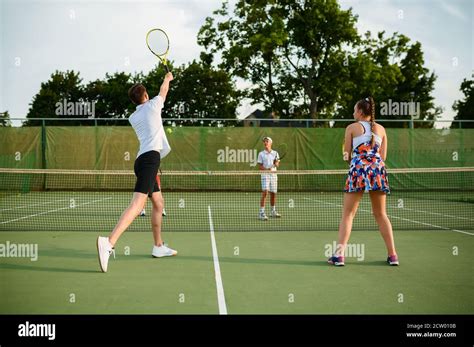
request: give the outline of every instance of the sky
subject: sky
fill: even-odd
[[[46,81],[55,70],[78,70],[84,82],[104,78],[106,73],[121,72],[149,72],[157,62],[155,57],[148,52],[145,43],[145,34],[152,27],[162,27],[169,35],[171,44],[169,58],[179,65],[199,58],[202,48],[197,43],[197,34],[206,17],[221,6],[221,0],[171,0],[137,1],[99,0],[98,1],[0,0],[0,113],[8,110],[12,118],[25,118],[34,95],[39,91],[41,83]],[[339,0],[342,9],[352,8],[358,16],[357,28],[361,34],[368,30],[373,33],[384,30],[388,34],[399,32],[422,44],[426,67],[438,76],[433,93],[436,105],[444,108],[441,119],[450,120],[456,115],[452,108],[454,101],[464,97],[459,88],[463,78],[471,78],[474,67],[474,0]],[[247,116],[259,106],[244,102],[238,109],[239,118]]]

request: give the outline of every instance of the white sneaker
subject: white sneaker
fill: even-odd
[[[274,210],[274,211],[271,212],[271,217],[276,218],[280,218],[281,216],[279,213]]]
[[[178,252],[168,247],[164,244],[161,246],[153,246],[152,255],[154,258],[158,258],[168,256],[173,256],[177,255]]]
[[[166,216],[167,215],[165,210],[163,207],[162,216]]]
[[[259,215],[259,220],[266,221],[268,220],[268,218],[264,212],[262,214],[262,211]]]
[[[109,258],[111,253],[113,253],[115,259],[115,251],[110,244],[108,237],[100,237],[100,235],[97,239],[97,248],[99,260],[99,264],[102,272],[107,272]]]

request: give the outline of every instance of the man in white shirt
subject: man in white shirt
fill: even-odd
[[[140,84],[135,84],[129,90],[129,97],[134,104],[138,105],[135,112],[128,118],[140,142],[140,146],[134,166],[135,174],[137,178],[133,196],[131,203],[123,213],[109,237],[98,237],[97,246],[99,257],[99,262],[102,272],[107,272],[109,256],[114,252],[114,246],[122,234],[139,214],[145,205],[148,196],[153,204],[151,219],[154,241],[152,256],[157,258],[176,255],[178,252],[164,245],[161,235],[162,214],[164,202],[156,178],[161,159],[169,153],[170,149],[163,127],[161,113],[169,88],[169,84],[173,79],[172,73],[167,73],[161,86],[159,95],[150,100],[145,87]]]
[[[167,137],[164,130],[164,127],[161,127],[160,134],[160,135],[162,139],[162,149],[160,152],[160,158],[164,158],[171,150]],[[161,182],[160,175],[156,175],[156,180],[158,187],[159,191],[161,191]],[[143,217],[146,216],[146,211],[145,206],[144,206],[139,215]],[[163,203],[162,216],[166,216],[165,208]]]
[[[276,211],[277,176],[276,171],[280,162],[280,158],[278,152],[272,149],[272,139],[269,137],[264,137],[263,141],[265,149],[259,153],[257,161],[260,170],[266,172],[261,175],[262,194],[260,204],[259,219],[265,221],[269,220],[265,213],[266,196],[270,191],[271,217],[278,218],[282,216]]]

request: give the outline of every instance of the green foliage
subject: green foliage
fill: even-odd
[[[341,87],[344,91],[339,102],[335,118],[351,119],[354,105],[357,101],[370,95],[376,101],[376,118],[383,119],[392,119],[407,120],[407,122],[387,122],[382,124],[392,127],[410,127],[410,119],[431,120],[435,120],[437,115],[441,113],[441,109],[435,106],[431,93],[434,88],[436,76],[423,66],[424,60],[420,42],[411,43],[408,37],[397,33],[390,37],[386,37],[384,32],[379,32],[376,38],[372,38],[370,32],[367,32],[358,49],[355,53],[348,55],[346,63],[349,73],[346,81]],[[395,110],[394,105],[406,104],[412,102],[413,108],[411,114]],[[434,122],[414,123],[416,127],[432,127]]]
[[[342,10],[336,0],[237,0],[231,12],[227,0],[205,21],[198,34],[198,43],[206,49],[200,55],[200,60],[176,67],[170,66],[176,79],[171,84],[163,118],[235,118],[237,105],[243,97],[250,98],[254,104],[263,104],[265,113],[273,113],[279,118],[323,118],[352,119],[353,107],[358,100],[369,95],[373,96],[377,105],[377,118],[404,119],[406,123],[389,123],[385,125],[409,127],[411,118],[429,121],[415,126],[432,127],[442,108],[435,106],[432,94],[437,76],[425,67],[421,44],[399,33],[387,37],[383,31],[374,35],[369,32],[360,37],[356,29],[357,16],[351,10]],[[157,95],[165,73],[163,66],[159,65],[147,74],[140,73],[133,75],[117,72],[83,85],[78,73],[71,71],[53,73],[48,81],[42,84],[39,92],[33,99],[26,124],[35,125],[35,118],[46,117],[61,118],[57,111],[57,103],[63,100],[70,102],[93,102],[95,106],[95,117],[111,118],[110,124],[121,124],[114,120],[126,118],[135,110],[127,95],[128,88],[134,83],[141,82],[147,87],[150,97]],[[412,102],[417,113],[387,112],[386,104]],[[472,107],[472,91],[464,101],[455,104],[459,117],[471,116],[468,112]],[[236,90],[235,81],[247,82],[248,87]],[[472,81],[468,81],[465,88],[472,90]],[[76,124],[93,124],[79,120]],[[91,117],[86,115],[74,115],[80,118]]]
[[[461,84],[460,89],[464,95],[464,100],[459,100],[454,103],[453,108],[457,113],[454,119],[457,120],[474,120],[474,79],[469,80],[465,78]],[[474,128],[474,122],[470,122],[464,123],[462,125],[463,128]],[[458,128],[460,123],[453,123],[451,127],[454,128]]]
[[[65,118],[110,118],[110,121],[100,122],[101,125],[127,125],[127,122],[116,120],[127,118],[134,111],[136,106],[132,104],[128,97],[128,90],[135,82],[144,84],[151,98],[158,94],[166,72],[161,63],[147,74],[140,73],[133,75],[122,72],[107,74],[104,79],[98,79],[83,85],[78,73],[71,71],[53,73],[48,81],[42,84],[39,92],[33,99],[25,125],[41,125],[35,118],[58,118],[52,122],[46,121],[47,124],[60,125],[94,125],[93,121],[87,120],[70,121]],[[170,89],[163,114],[163,118],[236,118],[236,109],[238,105],[240,96],[227,72],[220,69],[216,69],[205,63],[193,61],[192,63],[175,68],[169,63],[171,69],[175,78],[170,85]],[[76,113],[62,114],[57,110],[63,102],[72,103],[88,103],[94,106],[94,115]]]
[[[0,113],[0,126],[7,127],[11,127],[11,123],[10,116],[8,111],[5,111]]]
[[[133,80],[131,75],[123,72],[112,74],[106,74],[105,79],[92,81],[85,86],[84,94],[87,101],[95,101],[95,118],[125,118],[135,109],[128,98],[128,89],[133,85]]]
[[[198,118],[223,118],[236,119],[236,109],[239,103],[240,95],[236,90],[234,85],[228,73],[220,69],[216,69],[205,63],[193,61],[188,65],[183,65],[172,69],[174,79],[171,83],[166,102],[166,106],[163,112],[163,118],[194,118],[195,122],[189,123],[192,124],[198,122]],[[151,97],[158,94],[162,82],[166,72],[162,66],[158,66],[143,77],[143,83],[147,88],[148,93]]]
[[[396,33],[391,37],[385,37],[384,31],[373,37],[369,31],[363,38],[359,36],[355,27],[357,16],[352,13],[352,9],[342,10],[336,0],[260,0],[256,1],[238,0],[232,14],[226,2],[205,21],[198,34],[198,43],[206,49],[200,56],[209,64],[219,59],[219,66],[238,78],[251,82],[252,86],[245,91],[245,96],[251,98],[254,103],[263,103],[267,111],[274,111],[282,118],[315,118],[332,115],[336,118],[351,118],[355,102],[368,95],[373,95],[377,103],[392,101],[419,103],[420,113],[417,117],[426,120],[435,120],[441,109],[435,106],[431,95],[436,76],[425,68],[422,49],[419,42],[412,43],[408,37]],[[393,119],[411,119],[409,115],[389,115]],[[420,125],[430,127],[434,123],[428,122]]]
[[[35,121],[34,118],[61,118],[61,115],[56,115],[57,103],[66,100],[70,102],[80,102],[84,96],[84,91],[81,84],[82,80],[79,76],[79,73],[72,71],[61,72],[59,71],[55,71],[47,82],[41,83],[40,91],[34,96],[27,115],[27,121],[23,123],[26,125],[41,125],[41,121]],[[69,122],[68,125],[77,125],[77,122]],[[55,126],[61,123],[55,122]]]
[[[211,17],[207,18],[198,35],[198,43],[206,48],[208,56],[221,52],[222,60],[220,66],[235,76],[252,82],[253,87],[246,91],[246,96],[251,98],[256,103],[263,103],[267,111],[277,112],[282,118],[289,118],[292,110],[306,108],[306,114],[313,118],[317,117],[320,108],[329,107],[337,101],[338,93],[337,84],[346,78],[341,71],[343,55],[341,52],[344,45],[349,47],[359,39],[354,25],[355,19],[350,10],[346,11],[341,10],[336,0],[279,1],[271,0],[248,1],[240,0],[236,5],[233,16],[229,16],[229,11],[226,2],[220,10],[214,12],[215,17],[224,17],[220,23]]]
[[[236,109],[238,105],[240,94],[236,91],[233,83],[230,77],[225,71],[213,69],[212,67],[193,61],[186,67],[182,67],[180,75],[169,98],[170,106],[166,112],[166,117],[185,118],[223,118],[234,119],[236,116]]]

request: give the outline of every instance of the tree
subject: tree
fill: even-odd
[[[432,93],[436,76],[425,67],[421,46],[419,42],[411,43],[409,37],[396,33],[387,38],[384,32],[378,33],[374,39],[369,31],[367,32],[356,52],[347,56],[346,64],[349,72],[347,80],[341,85],[343,92],[334,118],[352,119],[353,107],[357,101],[370,95],[374,97],[376,104],[376,114],[378,118],[406,120],[408,122],[392,122],[383,124],[392,127],[409,127],[411,119],[430,120],[434,122],[418,123],[413,124],[418,127],[432,127],[437,115],[441,113],[441,108],[434,106]],[[342,122],[335,125],[344,125]]]
[[[236,119],[236,109],[239,103],[240,94],[235,90],[235,86],[227,72],[223,70],[215,69],[209,66],[193,61],[187,66],[182,68],[182,72],[170,97],[171,106],[168,113],[173,117],[200,118],[215,118]]]
[[[201,62],[192,61],[188,66],[184,65],[171,69],[175,79],[171,82],[169,91],[166,102],[166,107],[163,111],[163,118],[195,118],[195,122],[185,123],[189,125],[200,124],[199,118],[221,118],[236,119],[236,109],[239,103],[240,94],[235,90],[235,86],[227,72],[219,69],[215,69],[208,65]],[[165,74],[165,71],[160,65],[145,76],[143,80],[144,85],[146,86],[150,96],[157,95]]]
[[[206,49],[201,55],[201,59],[209,64],[216,60],[215,55],[220,54],[220,66],[236,77],[251,82],[253,86],[245,94],[255,103],[264,103],[267,112],[275,111],[282,118],[291,118],[294,114],[301,118],[318,118],[325,114],[324,118],[352,118],[352,109],[355,102],[371,94],[379,105],[394,102],[404,107],[411,107],[409,114],[402,112],[391,112],[387,118],[396,119],[406,119],[407,123],[390,123],[390,126],[408,126],[410,118],[429,120],[425,123],[415,123],[416,126],[431,127],[437,115],[441,113],[441,108],[434,105],[432,93],[436,76],[424,66],[423,52],[419,42],[412,43],[408,37],[396,33],[388,38],[383,31],[373,37],[368,31],[363,38],[358,35],[355,26],[357,15],[352,14],[352,10],[341,10],[336,0],[238,0],[231,15],[226,2],[207,19],[198,34],[198,43]]]
[[[134,111],[134,107],[128,97],[128,90],[132,85],[134,80],[131,75],[123,72],[117,72],[113,74],[107,73],[104,80],[98,79],[87,84],[84,91],[85,98],[89,101],[95,103],[95,118],[103,118],[122,119],[127,117]],[[108,122],[107,124],[127,125],[127,123],[122,121],[123,122]],[[136,75],[134,79],[139,79]],[[100,124],[105,124],[101,122]]]
[[[453,120],[474,120],[474,80],[464,79],[461,84],[460,89],[464,95],[464,100],[460,100],[456,101],[453,105],[453,110],[457,111],[457,113]],[[474,128],[474,122],[467,122],[462,124],[462,128]],[[459,128],[459,123],[452,123],[451,128]]]
[[[0,113],[0,126],[7,127],[11,127],[11,123],[10,116],[8,111],[5,111]]]
[[[53,73],[48,81],[41,84],[40,91],[34,96],[27,115],[27,120],[23,125],[41,125],[40,121],[35,121],[34,118],[87,118],[87,115],[65,115],[58,111],[58,103],[62,104],[66,103],[80,103],[84,101],[84,91],[81,85],[82,80],[77,72],[71,71],[62,72],[57,71]],[[69,122],[54,121],[53,125],[76,125],[81,122]]]
[[[199,32],[198,43],[206,49],[202,56],[205,61],[210,62],[216,53],[221,53],[222,59],[220,66],[233,75],[251,81],[254,86],[245,94],[257,103],[262,102],[268,111],[274,111],[286,117],[290,116],[292,106],[304,104],[308,115],[314,119],[324,108],[330,108],[337,100],[340,93],[339,84],[345,80],[343,47],[350,47],[358,41],[358,35],[354,25],[356,20],[350,9],[346,11],[341,10],[336,0],[308,0],[304,1],[282,0],[239,0],[236,4],[233,17],[229,16],[228,4],[224,2],[222,8],[214,12],[216,18],[208,17]],[[220,23],[215,21],[220,17],[225,17]]]
[[[55,71],[47,82],[41,84],[40,90],[33,100],[24,125],[41,125],[40,121],[35,118],[57,118],[57,121],[47,122],[56,125],[94,125],[88,118],[110,118],[110,120],[98,124],[119,125],[127,125],[127,122],[116,120],[128,118],[136,106],[128,99],[128,90],[133,83],[144,83],[150,97],[154,97],[158,94],[166,72],[161,63],[147,74],[140,73],[133,75],[122,72],[107,74],[104,79],[98,79],[82,86],[79,74],[72,71],[61,72]],[[172,62],[168,64],[176,79],[170,84],[170,89],[163,114],[163,118],[226,118],[235,119],[240,96],[226,71],[214,68],[201,62],[194,62],[174,68]],[[84,120],[70,121],[66,118],[84,118]]]

